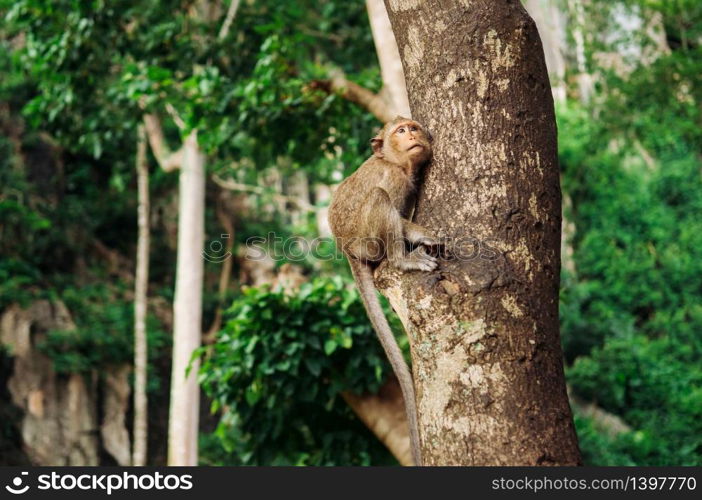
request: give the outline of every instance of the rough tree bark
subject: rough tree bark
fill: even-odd
[[[377,271],[376,282],[398,313],[410,337],[423,454],[426,465],[573,465],[581,461],[565,386],[558,323],[558,294],[560,263],[561,200],[557,159],[555,117],[543,51],[534,23],[518,0],[385,0],[402,58],[413,117],[427,125],[434,135],[434,159],[426,173],[415,214],[416,221],[453,241],[453,257],[443,261],[437,273],[398,273],[384,265]]]

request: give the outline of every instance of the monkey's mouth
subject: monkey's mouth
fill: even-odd
[[[416,144],[412,146],[407,150],[410,151],[411,151],[417,148],[424,149],[424,146],[420,144]]]

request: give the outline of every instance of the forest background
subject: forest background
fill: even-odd
[[[368,140],[380,123],[360,96],[386,99],[366,3],[359,1],[138,1],[0,0],[0,371],[0,465],[129,464],[135,460],[134,445],[141,442],[145,464],[167,463],[174,290],[177,266],[179,194],[178,175],[171,172],[179,154],[196,154],[203,161],[205,222],[201,364],[197,378],[201,388],[198,462],[210,465],[386,465],[398,460],[361,419],[365,393],[396,403],[386,363],[354,289],[344,260],[297,256],[295,242],[329,236],[325,213],[332,187],[369,156]],[[569,391],[584,461],[591,465],[702,465],[702,44],[702,4],[695,0],[532,0],[524,3],[540,29],[556,104],[564,220],[560,301],[561,333]],[[140,430],[131,391],[138,385],[133,368],[137,269],[139,173],[148,172],[150,250],[145,327],[148,348],[147,425]],[[274,257],[256,258],[271,232],[281,238]],[[328,238],[319,251],[331,251]]]

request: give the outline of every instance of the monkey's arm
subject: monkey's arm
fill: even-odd
[[[438,241],[429,230],[415,223],[403,218],[402,221],[403,235],[410,243],[419,244],[426,246],[437,246],[441,244]]]

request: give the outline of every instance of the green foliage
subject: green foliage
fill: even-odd
[[[567,356],[572,358],[601,343],[607,336],[624,334],[638,328],[652,336],[665,332],[700,349],[699,330],[702,326],[699,307],[702,284],[702,226],[702,184],[696,159],[691,156],[671,160],[655,172],[649,172],[640,166],[621,167],[626,163],[626,152],[590,151],[601,140],[602,130],[587,136],[588,124],[562,113],[560,125],[562,133],[572,138],[561,141],[564,174],[563,185],[573,199],[573,217],[578,228],[574,244],[578,281],[565,283],[563,291],[564,325],[569,333],[565,339]],[[581,144],[575,145],[571,133],[580,129]]]
[[[702,461],[702,371],[699,364],[699,355],[693,347],[665,337],[651,340],[642,335],[609,340],[604,347],[596,349],[587,357],[578,358],[568,372],[568,378],[581,395],[592,401],[596,401],[605,409],[620,416],[637,431],[618,438],[616,444],[620,452],[629,454],[629,460],[622,462],[611,461],[595,463],[602,465],[671,465],[700,465]]]
[[[228,313],[229,320],[212,348],[202,350],[203,362],[199,377],[205,391],[213,400],[212,411],[221,411],[221,418],[216,434],[225,449],[231,451],[242,465],[363,465],[389,463],[390,459],[387,452],[353,414],[340,395],[344,390],[356,393],[376,392],[388,373],[388,365],[356,292],[345,286],[340,278],[316,280],[303,286],[298,294],[291,296],[264,288],[247,290],[241,298],[235,301]]]
[[[77,330],[50,332],[40,345],[61,373],[84,372],[107,363],[129,361],[131,353],[132,312],[124,290],[94,285],[114,279],[96,245],[130,259],[134,254],[136,209],[134,172],[135,130],[145,110],[161,114],[168,142],[174,150],[188,129],[199,128],[199,144],[208,154],[207,169],[255,185],[260,171],[274,165],[285,175],[296,169],[307,169],[311,183],[339,177],[341,168],[358,165],[368,153],[367,140],[375,123],[367,113],[342,99],[309,89],[310,80],[328,77],[330,67],[339,67],[361,83],[377,90],[379,77],[363,2],[242,2],[228,36],[218,37],[222,19],[213,22],[181,2],[77,2],[70,0],[0,0],[0,73],[0,105],[10,104],[10,122],[0,113],[0,130],[21,130],[11,141],[0,135],[0,309],[15,301],[25,305],[40,297],[64,299],[74,317]],[[388,456],[342,403],[335,402],[326,419],[328,426],[338,414],[333,442],[322,442],[312,458],[282,454],[287,462],[354,463],[383,462]],[[178,178],[151,171],[154,220],[151,276],[152,292],[168,300],[172,294],[173,249],[164,234],[161,216]],[[236,238],[280,229],[279,234],[292,234],[279,214],[261,216],[256,209],[237,222]],[[351,337],[328,338],[317,355],[341,360]],[[186,131],[178,131],[164,109],[169,103],[186,124]],[[163,338],[150,318],[149,343],[157,349]],[[375,378],[379,359],[365,358]],[[212,210],[208,214],[208,229],[218,227]],[[209,265],[208,278],[220,272],[217,266]],[[344,443],[336,456],[333,443]],[[346,461],[343,453],[357,453]]]
[[[610,436],[600,428],[594,420],[575,414],[575,421],[583,462],[587,465],[610,466],[634,466],[641,462],[639,456],[645,456],[645,450],[650,448],[651,439],[645,436],[643,432],[627,432],[614,436]]]
[[[125,192],[114,185],[115,175],[124,176],[127,183],[131,181],[131,170],[124,172],[124,159],[114,161],[112,172],[78,155],[64,168],[52,145],[37,136],[22,137],[21,145],[24,160],[9,149],[7,157],[0,155],[0,258],[0,307],[16,302],[27,305],[30,300],[50,296],[52,290],[59,290],[73,279],[77,261],[81,262],[86,273],[105,274],[100,259],[95,259],[94,249],[97,242],[115,250],[129,254],[135,238],[134,191]],[[102,162],[112,161],[116,151],[103,156]],[[0,137],[0,149],[5,149],[3,141]]]
[[[194,14],[196,4],[171,1],[0,0],[0,311],[13,302],[25,305],[38,298],[62,298],[71,310],[78,328],[71,332],[50,332],[40,345],[63,374],[131,360],[132,310],[123,286],[97,286],[113,279],[96,247],[97,243],[130,258],[136,241],[134,164],[135,130],[145,109],[162,115],[168,142],[175,150],[185,132],[196,127],[209,172],[256,186],[264,169],[274,167],[284,175],[303,169],[311,183],[337,181],[369,155],[367,140],[376,122],[367,113],[339,97],[311,89],[310,81],[328,78],[331,68],[341,68],[350,79],[376,91],[380,81],[363,2],[255,0],[243,2],[227,36],[217,36],[222,24]],[[702,4],[696,0],[594,0],[584,3],[586,64],[597,80],[592,109],[580,109],[572,100],[558,114],[563,187],[573,204],[567,215],[576,228],[573,244],[576,273],[563,275],[561,318],[568,379],[575,392],[623,418],[634,430],[611,438],[591,418],[576,418],[585,463],[606,465],[673,465],[702,463],[700,373],[702,344],[702,181],[699,170],[702,147],[702,42]],[[212,350],[203,351],[204,363],[200,378],[222,417],[216,433],[202,435],[204,464],[387,464],[391,459],[340,399],[340,391],[374,391],[386,372],[385,361],[356,295],[336,280],[314,281],[292,298],[271,290],[251,290],[234,302],[227,324]],[[169,206],[177,176],[151,171],[154,229],[150,293],[171,301],[174,253],[160,218]],[[270,212],[272,196],[262,195],[236,221],[236,243],[274,231],[285,238],[312,227],[290,227],[284,214]],[[623,30],[616,12],[647,20],[660,16],[668,50],[651,59],[646,51],[658,47],[647,29]],[[153,318],[149,318],[150,361],[163,354],[168,341]],[[599,66],[600,55],[619,53],[623,64],[613,69]],[[207,212],[208,242],[220,235],[213,210]],[[164,108],[169,103],[185,123],[185,131],[176,129]],[[220,267],[208,263],[206,283],[214,284]],[[347,271],[307,261],[305,265],[333,273]],[[213,285],[205,294],[215,304]],[[150,390],[160,382],[151,377]]]
[[[31,301],[36,295],[36,290],[34,286],[38,280],[39,276],[37,271],[26,263],[21,260],[10,258],[0,260],[0,310],[1,310],[13,303],[18,303],[20,306],[27,307]]]
[[[699,105],[699,84],[694,82],[702,67],[688,52],[698,48],[689,48],[662,56],[649,65],[637,64],[626,79],[606,72],[605,106],[595,108],[599,118],[569,102],[568,108],[559,110],[559,139],[564,191],[572,198],[572,208],[565,214],[577,227],[573,243],[576,275],[564,275],[561,292],[562,337],[568,366],[566,375],[576,393],[624,419],[634,430],[611,439],[585,419],[576,421],[586,461],[599,465],[699,465],[702,461],[701,421],[700,386],[702,351],[702,186],[699,151],[702,146]]]
[[[340,162],[356,164],[367,154],[367,141],[374,123],[371,116],[342,99],[309,89],[310,80],[327,77],[331,66],[355,72],[363,83],[377,88],[378,76],[363,2],[327,3],[321,8],[313,1],[285,2],[269,1],[242,2],[227,37],[217,36],[219,25],[189,11],[177,2],[121,2],[118,9],[107,1],[83,4],[70,1],[24,0],[0,3],[0,11],[5,10],[9,34],[22,33],[27,45],[16,52],[13,70],[30,75],[33,92],[23,111],[35,127],[47,130],[69,150],[99,158],[108,151],[125,149],[122,143],[128,140],[133,151],[134,130],[145,110],[164,114],[166,104],[176,111],[186,126],[180,133],[166,120],[168,138],[173,142],[197,127],[200,146],[209,153],[208,167],[228,174],[234,157],[237,161],[236,172],[239,176],[243,167],[255,170],[276,164],[278,157],[288,157],[291,167],[308,169],[312,180],[329,180]],[[361,143],[352,138],[344,148],[337,148],[333,137],[365,138]]]

